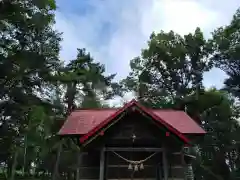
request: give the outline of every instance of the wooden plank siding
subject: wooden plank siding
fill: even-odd
[[[159,179],[163,179],[163,175],[162,152],[160,152],[148,160],[144,164],[144,169],[138,171],[133,174],[133,170],[128,170],[128,163],[121,159],[113,153],[109,151],[105,151],[106,161],[106,167],[104,175],[105,175],[105,179],[134,179],[145,179],[143,180],[152,179],[157,179],[157,176],[160,176]],[[84,180],[90,179],[88,180],[100,179],[100,151],[94,151],[87,154],[82,155],[82,163],[79,169],[80,173],[79,174],[79,179]],[[181,154],[173,154],[167,156],[168,164],[168,177],[172,179],[173,178],[184,179],[184,168],[181,161]],[[128,151],[122,151],[118,153],[124,157],[133,160],[138,160],[143,159],[150,155],[152,152]],[[160,170],[162,172],[156,172]]]

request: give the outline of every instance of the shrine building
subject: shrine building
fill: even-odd
[[[203,136],[206,132],[192,119],[183,111],[160,109],[149,109],[139,104],[136,100],[132,100],[121,108],[105,109],[81,109],[73,111],[66,120],[58,134],[63,138],[68,137],[77,139],[77,143],[79,147],[78,162],[76,180],[183,180],[187,179],[187,173],[191,168],[191,164],[195,157],[188,152],[189,147],[193,147],[195,139]]]

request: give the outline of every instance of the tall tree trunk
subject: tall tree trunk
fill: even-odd
[[[213,165],[213,172],[221,176],[224,180],[228,180],[230,177],[230,169],[226,162],[226,156],[225,158],[226,154],[225,149],[220,149],[220,151],[218,152],[216,152],[216,154]]]
[[[235,170],[235,166],[234,161],[231,155],[231,152],[227,152],[227,156],[229,161],[229,165],[232,172],[233,171]]]
[[[27,147],[27,135],[25,135],[24,142],[24,154],[23,159],[24,157],[23,162],[23,166],[22,171],[24,177],[25,171],[26,161]]]
[[[60,156],[62,151],[62,144],[63,146],[62,142],[61,142],[58,148],[57,157],[54,169],[54,171],[53,175],[52,180],[57,180],[58,178],[59,172],[58,172],[60,160]]]
[[[16,167],[17,165],[18,151],[16,150],[14,155],[14,159],[11,169],[11,173],[10,180],[14,180],[15,178]]]
[[[69,84],[68,83],[66,95],[65,96],[67,104],[67,115],[69,115],[72,111],[74,108],[74,104],[75,106],[74,102],[77,91],[76,89],[77,83],[78,82],[74,82]]]

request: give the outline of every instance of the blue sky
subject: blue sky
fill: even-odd
[[[234,13],[240,4],[238,0],[149,0],[56,0],[58,8],[56,15],[56,28],[63,33],[63,40],[61,44],[62,48],[60,56],[65,61],[75,58],[76,54],[76,48],[85,48],[90,51],[95,60],[105,64],[108,73],[117,73],[117,79],[125,78],[129,71],[129,60],[139,55],[142,48],[146,47],[146,43],[152,30],[157,32],[161,30],[167,31],[172,30],[182,35],[194,31],[198,26],[203,30],[206,37],[210,37],[210,32],[214,30],[215,28],[229,23]],[[220,88],[226,75],[221,71],[216,68],[204,75],[204,83],[206,87],[216,86]]]

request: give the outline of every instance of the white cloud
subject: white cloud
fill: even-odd
[[[105,0],[100,3],[97,1],[89,1],[93,7],[94,11],[83,16],[77,14],[61,13],[61,6],[56,16],[56,28],[64,33],[63,37],[61,57],[66,60],[74,58],[76,54],[76,48],[85,47],[94,56],[96,60],[100,61],[105,64],[108,72],[113,73],[118,72],[118,79],[125,77],[129,71],[129,60],[139,55],[142,48],[144,48],[151,32],[154,31],[167,30],[165,31],[173,30],[181,35],[194,31],[198,25],[208,37],[211,31],[219,25],[223,25],[229,22],[236,8],[240,4],[235,0],[224,1],[212,0],[211,2],[204,0],[131,0],[133,1],[125,0],[119,1]],[[221,82],[225,76],[223,73],[216,70],[205,75],[205,82],[207,86],[216,85],[221,87],[221,83],[216,83],[215,75],[216,71]],[[106,34],[99,33],[104,23],[108,23],[114,30],[112,33]],[[100,42],[97,40],[104,35],[107,40]],[[72,2],[69,0],[68,3]]]
[[[203,6],[200,2],[201,1],[187,1],[189,0],[183,1],[177,0],[169,1],[165,0],[164,3],[163,10],[166,21],[164,24],[164,29],[168,30],[166,31],[173,30],[183,35],[192,32],[197,28],[195,27],[201,27],[204,31],[208,27],[215,21],[217,20],[217,13]]]

